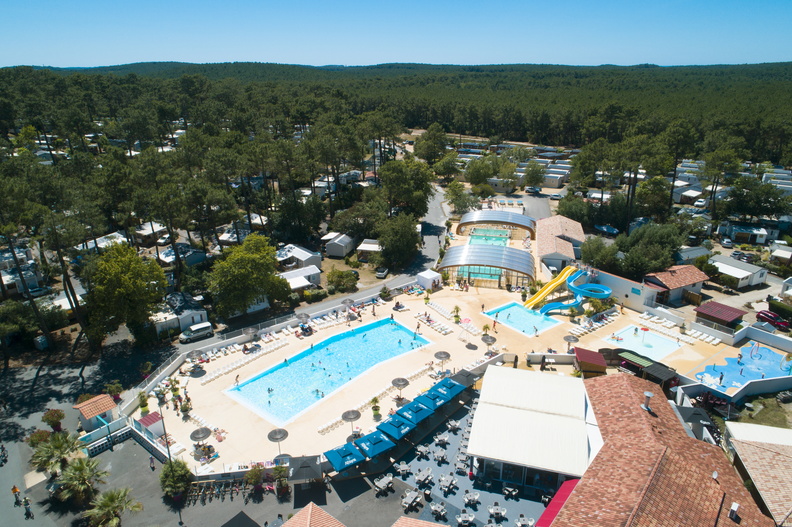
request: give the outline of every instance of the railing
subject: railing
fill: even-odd
[[[735,330],[726,326],[707,320],[701,318],[697,318],[695,322],[701,325],[706,326],[720,332],[725,333],[729,335],[734,335]]]
[[[89,433],[87,433],[80,437],[79,440],[85,443],[89,444],[100,439],[105,438],[108,434],[112,434],[127,425],[127,419],[122,417],[103,426]]]

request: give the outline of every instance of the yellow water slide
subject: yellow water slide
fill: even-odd
[[[557,288],[565,283],[568,277],[570,277],[574,272],[578,270],[575,266],[567,266],[554,278],[546,284],[534,295],[527,300],[523,305],[527,308],[532,309],[535,305],[539,303]]]

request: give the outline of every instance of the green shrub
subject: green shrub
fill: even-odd
[[[383,286],[380,291],[380,296],[383,300],[387,300],[392,296],[388,287],[383,285]]]
[[[327,291],[328,295],[334,295],[336,292],[336,288],[334,285],[330,284],[327,287]]]
[[[40,444],[49,441],[52,432],[38,429],[33,432],[30,435],[26,440],[29,446],[34,449]]]
[[[450,275],[448,271],[445,270],[441,272],[441,276],[442,280],[444,283],[448,282]]]
[[[181,460],[172,460],[165,463],[161,468],[160,481],[162,491],[167,496],[172,497],[183,494],[189,490],[193,475],[191,471],[185,462]]]
[[[446,252],[446,250],[442,247],[440,247],[439,250],[439,257],[442,261],[442,257],[443,259]]]
[[[301,301],[301,299],[298,293],[291,293],[288,297],[288,302],[291,307],[295,307],[299,305]]]
[[[774,300],[769,300],[769,310],[772,312],[777,314],[783,318],[788,320],[792,320],[792,307],[781,302]]]
[[[306,291],[304,295],[306,302],[311,303],[318,302],[323,300],[327,298],[328,294],[327,290],[321,289],[317,289],[315,290]]]
[[[263,480],[265,471],[262,467],[258,466],[254,466],[246,472],[243,478],[245,483],[249,485],[256,486],[260,485]]]
[[[148,398],[147,394],[143,391],[142,391],[138,393],[139,405],[141,409],[142,410],[147,409],[148,407]]]
[[[43,415],[41,420],[46,424],[56,431],[60,431],[61,422],[65,416],[65,414],[62,410],[58,409],[48,409]]]

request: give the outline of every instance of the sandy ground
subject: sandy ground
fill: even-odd
[[[425,305],[423,297],[402,295],[397,299],[408,307],[409,311],[392,311],[393,301],[376,309],[376,317],[369,306],[364,313],[364,323],[393,314],[396,320],[411,330],[417,326],[415,314],[425,312],[454,330],[446,336],[426,326],[421,326],[422,335],[431,342],[428,346],[382,363],[351,381],[341,389],[314,404],[310,409],[283,426],[290,434],[280,445],[282,452],[294,455],[309,455],[323,452],[344,443],[352,430],[348,423],[338,424],[329,431],[323,430],[331,421],[339,421],[343,411],[363,406],[361,419],[355,423],[365,434],[377,425],[367,401],[391,389],[385,397],[379,397],[382,415],[398,407],[392,397],[395,393],[390,385],[394,377],[412,377],[411,383],[402,393],[409,400],[435,383],[428,375],[429,366],[436,368],[434,353],[440,350],[448,351],[452,356],[443,368],[458,370],[482,360],[487,349],[479,336],[473,337]],[[225,395],[223,391],[233,385],[236,375],[243,380],[258,374],[330,336],[348,330],[345,324],[317,331],[313,336],[298,340],[295,336],[284,337],[287,345],[236,370],[202,386],[199,378],[182,377],[194,405],[191,415],[205,419],[207,424],[228,432],[222,442],[211,440],[221,456],[209,466],[216,472],[235,470],[237,465],[273,459],[279,452],[278,445],[267,440],[267,434],[277,426]],[[470,319],[474,326],[492,325],[492,320],[482,313],[481,305],[488,310],[510,302],[520,301],[520,295],[503,290],[471,287],[468,292],[456,291],[447,287],[432,294],[432,301],[449,311],[458,305],[462,319]],[[528,336],[500,324],[492,334],[497,340],[495,346],[502,352],[516,354],[524,368],[526,355],[552,348],[562,352],[568,348],[563,338],[574,326],[566,315],[555,315],[562,323],[535,336]],[[662,362],[689,377],[711,363],[722,363],[725,357],[736,357],[738,349],[723,344],[715,346],[698,341],[692,345],[686,344],[666,357]],[[174,440],[188,449],[180,455],[197,471],[201,464],[193,458],[189,435],[198,425],[177,415],[172,407],[164,411],[167,430]],[[639,322],[639,314],[626,309],[616,322],[582,337],[577,345],[594,350],[615,345],[605,339],[612,333]],[[241,353],[233,353],[206,364],[207,374],[223,368],[241,358]],[[571,367],[558,366],[551,374],[571,374]],[[466,236],[456,236],[451,245],[466,243]],[[522,247],[522,240],[512,240],[511,246]],[[469,340],[460,340],[464,334]]]

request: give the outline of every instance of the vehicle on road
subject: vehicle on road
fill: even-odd
[[[389,269],[384,267],[380,267],[376,269],[375,274],[376,278],[381,279],[383,279],[387,277],[389,273]]]
[[[36,287],[28,288],[29,296],[23,293],[23,296],[26,298],[33,297],[31,298],[36,298],[52,293],[52,288],[44,286],[46,287]]]
[[[553,193],[550,197],[551,200],[560,200],[564,197],[562,195],[557,193]]]
[[[780,330],[789,331],[790,324],[779,315],[770,311],[766,310],[758,311],[756,315],[757,320],[770,323],[775,327]]]
[[[536,187],[528,186],[529,187],[525,187],[525,192],[529,194],[537,195],[541,194],[541,189],[540,189]]]
[[[733,243],[731,239],[729,238],[725,238],[721,240],[721,246],[725,248],[731,248],[733,247]]]
[[[190,327],[180,334],[179,339],[180,343],[185,344],[193,341],[212,336],[214,335],[211,323],[209,321],[196,324],[190,326]]]

